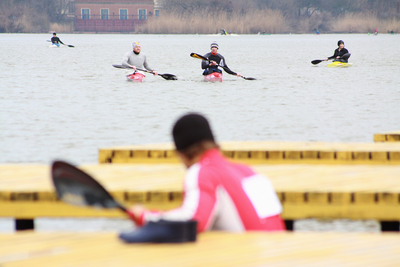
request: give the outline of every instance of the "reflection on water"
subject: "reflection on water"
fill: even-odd
[[[25,162],[48,163],[56,157],[78,163],[96,163],[99,147],[165,142],[170,141],[171,125],[178,116],[189,111],[198,111],[209,116],[218,141],[237,140],[268,140],[370,142],[376,132],[400,129],[400,64],[399,35],[268,35],[221,36],[189,35],[133,35],[59,34],[62,41],[76,48],[49,49],[46,40],[52,36],[40,34],[0,34],[1,63],[0,72],[0,163]],[[155,77],[148,74],[143,84],[133,83],[125,81],[125,70],[112,68],[111,64],[120,64],[123,55],[129,50],[134,39],[142,42],[142,52],[147,54],[150,65],[161,73],[172,73],[179,77],[179,81],[168,81],[159,76]],[[223,83],[207,83],[202,81],[200,60],[189,57],[190,52],[204,54],[209,51],[209,45],[213,40],[219,43],[220,53],[226,57],[229,67],[247,77],[257,77],[257,81],[249,81],[225,74]],[[314,66],[309,63],[314,59],[322,59],[333,54],[338,39],[343,39],[352,55],[350,61],[354,65],[350,68],[326,68],[326,61]]]

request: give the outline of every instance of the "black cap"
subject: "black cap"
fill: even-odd
[[[343,40],[339,40],[337,44],[338,44],[338,47],[340,44],[344,44],[344,41]]]
[[[185,149],[198,142],[203,141],[215,141],[209,124],[206,118],[199,114],[194,113],[190,113],[185,115],[178,119],[173,128],[172,133],[177,151]]]

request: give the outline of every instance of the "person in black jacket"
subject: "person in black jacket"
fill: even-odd
[[[339,40],[338,43],[338,48],[334,51],[334,55],[325,59],[325,61],[329,60],[330,59],[335,59],[332,61],[348,62],[348,58],[349,58],[351,54],[349,52],[345,47],[344,49],[344,42],[343,40]]]
[[[59,46],[60,46],[59,43],[64,44],[62,45],[66,45],[56,36],[56,34],[54,31],[53,36],[51,39],[51,42],[56,45]]]
[[[201,65],[202,69],[204,69],[203,75],[207,75],[216,72],[222,73],[222,71],[217,67],[222,67],[226,73],[230,74],[235,75],[239,77],[242,76],[238,73],[236,73],[229,69],[229,68],[226,63],[226,61],[224,57],[218,53],[218,45],[216,42],[212,42],[210,46],[211,52],[208,53],[203,56],[209,60],[203,60]]]

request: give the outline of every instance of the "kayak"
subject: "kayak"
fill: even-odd
[[[347,63],[338,61],[334,61],[336,62],[333,62],[327,65],[327,67],[348,67],[352,66],[352,63]]]
[[[215,72],[204,76],[204,80],[206,81],[215,82],[222,82],[222,74],[217,72]]]
[[[126,76],[128,80],[128,81],[139,82],[143,82],[143,78],[146,76],[144,74],[137,72],[130,74]]]
[[[61,47],[60,44],[53,44],[53,43],[49,45],[49,48],[57,48]]]

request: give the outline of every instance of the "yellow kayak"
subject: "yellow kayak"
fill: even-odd
[[[348,67],[352,66],[352,63],[347,63],[338,61],[334,61],[336,62],[333,62],[327,65],[327,67]]]

